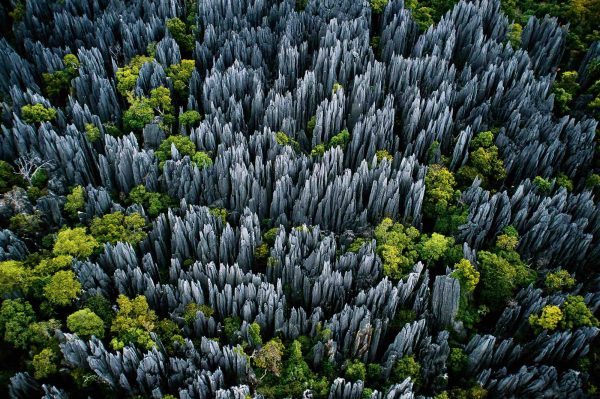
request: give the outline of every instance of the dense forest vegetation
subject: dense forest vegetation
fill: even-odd
[[[23,398],[404,398],[469,399],[525,397],[578,398],[600,396],[600,205],[600,129],[600,0],[539,1],[365,0],[9,0],[0,7],[0,193],[0,397]]]

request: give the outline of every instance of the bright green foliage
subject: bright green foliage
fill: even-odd
[[[30,182],[32,186],[42,189],[46,184],[48,180],[48,175],[45,169],[44,168],[40,168],[35,172],[31,178]]]
[[[567,113],[570,109],[570,104],[579,89],[579,84],[577,83],[578,75],[577,71],[564,71],[558,80],[554,82],[553,88],[553,92],[555,96],[555,100],[557,107],[561,113]]]
[[[550,193],[552,186],[552,182],[540,176],[536,176],[532,182],[538,189],[542,194],[546,194]]]
[[[71,229],[65,229],[59,232],[53,248],[53,254],[56,255],[71,255],[69,256],[84,258],[89,256],[98,248],[99,244],[93,236],[86,234],[86,230],[83,226]]]
[[[459,193],[455,190],[456,182],[452,173],[448,169],[441,165],[434,164],[429,166],[425,180],[425,195],[423,207],[424,214],[431,218],[446,214],[450,205],[457,197]]]
[[[284,346],[278,338],[276,338],[269,341],[264,345],[254,354],[253,359],[254,365],[277,376],[280,376],[283,366],[282,361]]]
[[[521,43],[521,39],[523,28],[521,27],[523,26],[518,23],[514,23],[510,25],[508,35],[507,35],[509,43],[510,43],[513,49],[517,49],[520,48]]]
[[[480,297],[484,303],[494,309],[502,307],[518,287],[525,285],[532,281],[532,274],[530,269],[520,262],[516,261],[512,262],[497,254],[485,251],[479,251],[478,257],[480,276]]]
[[[405,7],[411,10],[412,16],[417,23],[421,31],[426,31],[434,22],[433,15],[436,11],[430,7],[421,6],[417,0],[409,0],[405,2]]]
[[[562,329],[572,329],[586,326],[590,327],[599,325],[598,321],[594,316],[590,309],[586,305],[583,297],[578,295],[569,295],[562,306],[563,319],[559,322]]]
[[[154,311],[149,308],[146,298],[140,295],[133,299],[129,299],[123,295],[119,295],[117,299],[118,311],[111,326],[111,332],[115,335],[111,342],[111,346],[116,350],[123,348],[126,344],[133,343],[138,347],[144,349],[149,349],[156,345],[149,334],[154,331],[156,327],[156,323],[158,319]]]
[[[384,150],[378,150],[376,153],[376,155],[377,159],[381,161],[381,160],[386,159],[390,162],[393,161],[393,157],[394,158],[387,150],[383,149]]]
[[[458,348],[451,348],[451,350],[448,359],[448,369],[453,375],[458,376],[462,373],[467,365],[468,361],[468,357],[462,349]]]
[[[130,93],[127,98],[130,106],[123,114],[123,121],[126,128],[139,131],[143,129],[145,125],[153,121],[155,116],[159,116],[164,124],[169,125],[174,122],[175,118],[173,114],[173,108],[169,90],[162,86],[153,89],[150,93],[150,97],[137,97]]]
[[[262,244],[256,247],[254,255],[256,260],[257,259],[266,259],[269,255],[269,246],[265,243]]]
[[[222,223],[225,224],[227,223],[228,211],[224,208],[210,208],[209,213],[210,211],[210,214],[217,218],[221,219]]]
[[[34,375],[35,379],[42,379],[47,377],[57,372],[56,355],[53,350],[49,348],[44,348],[41,352],[34,356],[32,361],[32,365],[34,369]]]
[[[481,132],[475,137],[474,137],[470,144],[470,148],[474,149],[481,148],[487,148],[491,147],[494,143],[494,134],[490,131],[483,131],[485,132]]]
[[[395,383],[399,383],[410,377],[414,384],[418,386],[420,383],[421,368],[420,364],[416,361],[413,355],[407,355],[396,361],[393,367],[390,377],[391,381]]]
[[[86,136],[89,141],[93,143],[100,139],[100,129],[92,123],[87,123],[86,125],[85,123],[85,128]]]
[[[30,124],[35,123],[47,122],[56,119],[56,111],[52,108],[47,108],[42,104],[39,103],[34,105],[26,105],[21,108],[21,112],[22,118],[25,122]]]
[[[104,323],[101,318],[88,308],[84,308],[73,313],[67,317],[67,327],[74,333],[83,338],[87,338],[94,336],[101,339],[104,335]]]
[[[196,152],[196,145],[191,141],[189,137],[185,136],[177,135],[173,135],[168,137],[160,144],[159,148],[155,151],[155,155],[159,161],[159,166],[162,168],[167,160],[171,158],[171,147],[173,144],[181,156],[188,156],[192,157]]]
[[[18,174],[14,170],[12,166],[4,160],[0,160],[0,194],[6,193],[11,190],[13,186],[17,186],[22,184],[22,180]]]
[[[141,241],[146,237],[147,233],[143,230],[146,224],[144,217],[137,213],[133,213],[130,215],[125,215],[119,211],[99,217],[95,217],[92,221],[90,227],[91,234],[100,242],[114,244],[118,242],[126,242],[134,245]]]
[[[312,148],[311,152],[311,156],[322,156],[325,152],[326,148],[324,144],[319,144]]]
[[[194,47],[195,42],[194,35],[187,33],[188,30],[186,24],[178,18],[167,19],[166,24],[167,28],[172,36],[179,45],[179,46],[188,51],[192,51]]]
[[[561,187],[564,187],[570,193],[573,189],[573,184],[572,180],[568,179],[570,178],[561,172],[560,174],[558,174],[555,180],[557,185]]]
[[[172,80],[173,84],[173,88],[175,92],[181,98],[185,98],[187,97],[189,81],[195,68],[195,60],[189,60],[183,59],[180,64],[176,64],[170,65],[167,69],[167,74]]]
[[[358,253],[362,247],[367,241],[362,237],[358,237],[348,246],[347,251],[350,252],[354,253]]]
[[[39,212],[32,213],[34,214],[20,213],[15,215],[10,218],[9,225],[10,229],[22,236],[30,236],[34,235],[39,232],[41,227],[42,223],[41,217]]]
[[[202,151],[197,151],[192,157],[192,161],[201,169],[212,166],[213,162],[211,158],[207,153]]]
[[[73,259],[72,256],[66,255],[61,255],[51,258],[44,258],[34,267],[33,272],[34,275],[43,277],[52,275],[58,271],[63,270],[70,268]]]
[[[461,287],[468,293],[473,292],[475,288],[479,282],[480,278],[480,274],[474,267],[469,260],[465,259],[461,259],[455,266],[455,270],[452,272],[451,276],[459,280]]]
[[[348,362],[346,367],[345,374],[346,380],[352,381],[356,381],[360,380],[364,382],[366,379],[366,368],[365,364],[358,360],[354,360],[353,362]]]
[[[289,345],[289,356],[282,374],[282,383],[287,386],[288,394],[293,397],[301,397],[303,392],[306,388],[307,383],[314,377],[308,365],[304,359],[302,354],[300,341],[296,340]]]
[[[382,14],[385,9],[386,5],[387,5],[389,0],[371,0],[371,3],[370,1],[372,12],[375,14]]]
[[[536,329],[545,330],[554,330],[562,319],[563,318],[563,314],[561,310],[558,306],[552,305],[546,305],[542,310],[540,315],[531,314],[528,319],[531,326]]]
[[[20,261],[10,260],[0,262],[0,297],[20,290],[22,291],[27,289],[28,271]]]
[[[78,76],[78,70],[80,63],[77,57],[72,54],[66,54],[63,58],[64,69],[56,71],[52,73],[44,73],[42,77],[45,84],[45,90],[47,95],[52,99],[58,101],[63,101],[69,90],[71,80],[77,76]]]
[[[17,348],[22,349],[26,349],[31,338],[32,334],[29,328],[30,324],[35,323],[35,314],[32,307],[29,302],[19,299],[14,300],[10,299],[6,299],[2,303],[0,310],[0,332],[3,336],[5,341]]]
[[[154,111],[145,97],[135,97],[131,96],[129,99],[130,106],[123,114],[123,122],[126,129],[130,130],[141,131],[146,125],[154,120]]]
[[[274,227],[265,232],[263,236],[263,241],[269,245],[273,245],[277,236],[279,232],[279,228],[278,227]]]
[[[501,249],[510,251],[516,249],[517,246],[519,241],[518,236],[506,234],[502,234],[497,236],[496,246]]]
[[[189,110],[181,114],[179,118],[179,123],[184,126],[193,126],[200,122],[202,118],[201,114],[197,111],[193,110]]]
[[[72,216],[76,216],[79,211],[83,211],[85,204],[85,189],[81,186],[75,186],[72,190],[70,194],[68,194],[66,198],[66,202],[64,206],[64,210]]]
[[[454,244],[454,239],[450,237],[447,237],[438,233],[432,233],[431,237],[423,236],[418,249],[419,251],[420,259],[430,264],[439,260],[445,255]]]
[[[261,331],[260,326],[257,322],[254,322],[249,325],[248,332],[249,337],[251,342],[250,343],[252,347],[258,347],[262,345]]]
[[[122,96],[126,96],[128,92],[134,89],[137,80],[139,76],[139,72],[141,68],[145,63],[153,61],[153,58],[145,56],[139,55],[131,59],[128,65],[118,69],[116,73],[117,83],[117,88]]]
[[[336,147],[340,147],[345,148],[346,144],[349,142],[350,138],[350,134],[346,128],[339,133],[331,138],[329,142],[329,147],[331,148]]]
[[[143,205],[151,217],[155,217],[164,212],[170,207],[174,205],[174,201],[165,193],[151,192],[146,190],[145,186],[139,185],[132,189],[129,194],[129,202]]]
[[[592,173],[593,174],[590,174],[586,181],[586,187],[591,188],[600,187],[600,174],[596,174]]]
[[[47,285],[44,286],[44,294],[46,298],[52,305],[65,306],[71,304],[74,299],[76,299],[81,290],[81,285],[77,280],[75,274],[70,270],[65,271],[59,271],[51,277]]]
[[[399,279],[409,272],[417,260],[418,256],[417,245],[420,235],[418,230],[413,227],[406,227],[399,223],[394,223],[391,219],[386,218],[379,224],[375,230],[375,237],[377,241],[376,251],[383,260],[383,266],[384,274],[393,279]]]
[[[280,131],[275,134],[275,139],[278,145],[285,146],[289,146],[298,151],[299,147],[299,146],[298,142],[289,137],[288,135],[283,132]]]
[[[562,269],[555,272],[551,272],[546,275],[544,284],[545,282],[546,289],[550,292],[554,292],[568,289],[572,288],[575,284],[575,280],[566,270]]]

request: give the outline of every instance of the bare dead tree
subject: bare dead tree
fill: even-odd
[[[38,155],[29,154],[23,155],[16,160],[15,164],[17,167],[17,173],[27,181],[29,185],[31,185],[32,179],[35,174],[42,169],[46,168],[46,167],[50,168],[53,166],[53,162],[48,160],[42,160]]]

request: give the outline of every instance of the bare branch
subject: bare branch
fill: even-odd
[[[16,160],[15,164],[17,168],[17,173],[27,181],[29,185],[31,185],[32,179],[35,174],[41,169],[49,168],[53,167],[53,162],[49,160],[43,160],[38,156],[30,153],[30,154],[23,155]]]

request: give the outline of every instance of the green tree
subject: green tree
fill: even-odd
[[[167,69],[167,74],[172,80],[173,84],[173,88],[176,94],[182,99],[187,98],[187,95],[189,86],[189,82],[193,73],[195,69],[195,60],[184,59],[178,64],[174,64],[170,65]]]
[[[421,238],[421,242],[418,248],[419,254],[421,259],[429,264],[436,262],[449,252],[450,248],[454,245],[454,239],[438,233],[432,233],[431,237],[424,236]]]
[[[125,128],[129,130],[140,131],[149,123],[154,120],[154,111],[152,107],[145,97],[136,97],[130,96],[129,100],[130,106],[123,114],[123,121]]]
[[[194,36],[188,33],[188,29],[186,25],[183,21],[178,18],[173,18],[166,21],[166,26],[171,35],[174,39],[183,49],[187,51],[191,51],[194,49],[195,41]]]
[[[41,352],[34,356],[32,361],[32,365],[34,369],[34,375],[35,379],[42,379],[47,377],[57,372],[56,358],[57,357],[53,350],[49,348],[44,348]]]
[[[197,111],[193,110],[189,110],[181,114],[179,118],[179,123],[184,126],[193,126],[200,122],[202,118],[201,114]]]
[[[374,14],[382,14],[385,9],[386,5],[387,5],[389,0],[371,0],[370,3],[371,4],[371,8]]]
[[[301,397],[304,390],[308,388],[309,383],[313,378],[313,374],[311,371],[302,354],[301,348],[301,344],[297,339],[289,345],[289,355],[282,374],[282,383],[287,389],[287,393],[293,397]]]
[[[67,328],[82,338],[87,338],[94,336],[100,339],[104,337],[104,323],[101,318],[88,308],[84,308],[73,313],[67,317]]]
[[[360,380],[364,382],[366,379],[366,368],[365,364],[358,360],[355,360],[351,362],[347,362],[345,373],[346,379],[350,381],[356,381]]]
[[[423,211],[426,216],[434,219],[439,216],[446,214],[452,202],[457,199],[459,192],[455,191],[456,182],[452,173],[442,165],[435,164],[429,166],[427,172],[425,179],[425,194],[423,207]]]
[[[375,236],[377,243],[376,251],[383,261],[383,266],[384,274],[393,279],[399,279],[409,272],[418,259],[418,248],[417,244],[420,237],[419,231],[412,226],[406,227],[399,223],[394,223],[391,219],[386,218],[375,228]]]
[[[563,316],[561,321],[560,319],[560,327],[566,329],[572,329],[587,326],[587,327],[598,326],[598,321],[594,316],[590,309],[587,306],[583,297],[578,295],[569,295],[562,306],[562,310]]]
[[[497,309],[503,306],[518,287],[528,284],[533,280],[531,270],[521,263],[516,261],[511,262],[498,254],[493,253],[486,251],[479,251],[478,257],[480,277],[479,292],[482,301],[493,309]]]
[[[78,70],[80,63],[77,57],[72,54],[66,54],[63,59],[64,68],[51,73],[43,73],[42,78],[44,82],[46,94],[50,98],[55,101],[63,102],[69,92],[71,80],[77,76],[78,76]]]
[[[421,368],[420,364],[416,361],[413,355],[406,355],[395,362],[390,376],[390,380],[395,383],[399,383],[410,377],[414,384],[414,385],[419,386],[421,381]]]
[[[114,313],[111,302],[105,297],[101,294],[96,294],[89,297],[85,300],[85,307],[88,308],[102,319],[105,325],[111,325],[114,317]]]
[[[0,332],[3,336],[5,341],[17,348],[22,349],[26,349],[29,344],[32,335],[29,325],[35,322],[35,314],[30,303],[22,299],[7,299],[2,302],[0,310]]]
[[[85,189],[81,186],[78,185],[73,188],[70,194],[67,195],[66,200],[64,207],[64,210],[72,216],[77,216],[78,212],[83,210],[85,206]]]
[[[121,212],[116,212],[104,215],[101,217],[95,217],[90,224],[90,229],[91,233],[99,242],[115,244],[118,242],[126,242],[135,245],[144,239],[147,234],[144,230],[146,223],[145,219],[138,213],[133,213],[129,215],[125,215]]]
[[[131,59],[128,65],[125,66],[118,69],[116,73],[117,83],[117,89],[121,94],[122,96],[126,96],[128,92],[132,91],[136,84],[137,80],[139,76],[139,72],[141,68],[145,63],[153,61],[153,58],[145,56],[139,55]]]
[[[9,228],[21,236],[31,236],[35,235],[41,231],[42,220],[39,211],[31,214],[24,213],[20,213],[15,215],[10,218],[9,224]]]
[[[461,287],[468,293],[473,292],[479,282],[480,278],[480,274],[474,267],[470,261],[466,259],[461,259],[459,263],[455,264],[455,269],[452,273],[451,276],[459,280]]]
[[[26,105],[21,107],[21,111],[22,119],[27,123],[31,124],[36,123],[47,122],[56,119],[56,110],[51,108],[47,108],[42,104],[39,103],[34,105]]]
[[[350,139],[350,134],[346,128],[339,133],[331,138],[329,142],[329,147],[332,148],[338,147],[345,148]]]
[[[149,309],[147,301],[144,296],[138,296],[132,300],[122,295],[117,298],[118,311],[111,325],[111,332],[115,335],[111,342],[111,346],[116,350],[122,349],[127,344],[132,343],[141,348],[146,349],[152,348],[155,344],[150,335],[155,329],[158,318],[153,310]]]
[[[464,371],[468,363],[468,357],[462,349],[458,348],[451,348],[451,350],[448,359],[448,369],[453,376],[460,376]]]
[[[254,322],[249,325],[248,330],[248,334],[251,342],[248,343],[250,343],[252,347],[258,347],[262,345],[261,329],[259,324],[256,322]]]
[[[273,374],[276,376],[280,376],[283,366],[282,361],[284,346],[279,338],[274,338],[261,347],[252,357],[254,365],[264,370]]]
[[[3,194],[11,190],[15,186],[23,185],[23,181],[10,164],[3,160],[0,160],[0,194]]]
[[[510,25],[509,30],[507,37],[507,38],[513,49],[519,49],[521,45],[521,40],[523,28],[521,27],[523,26],[518,23],[514,23]]]
[[[145,186],[139,185],[130,191],[129,196],[129,202],[143,205],[146,209],[151,217],[155,217],[175,204],[173,200],[165,193],[151,192],[146,190]]]
[[[575,284],[575,280],[566,270],[562,269],[555,272],[551,272],[546,275],[545,280],[545,285],[546,289],[550,292],[555,292],[567,289],[571,289]]]
[[[549,194],[552,188],[552,183],[551,181],[540,176],[536,176],[532,182],[542,194]]]
[[[192,157],[192,161],[201,169],[212,166],[213,162],[211,158],[206,152],[198,151]]]
[[[476,177],[481,178],[483,187],[488,187],[491,185],[496,185],[506,177],[506,171],[504,167],[503,161],[499,156],[499,151],[496,145],[493,145],[493,134],[490,130],[478,134],[471,142],[470,146],[472,150],[468,162],[457,171],[456,178],[463,186],[469,186]]]
[[[559,307],[554,305],[546,305],[542,310],[540,315],[531,314],[528,319],[530,324],[534,329],[538,330],[555,330],[559,323],[563,318],[563,313]]]
[[[100,139],[100,129],[92,123],[88,123],[86,124],[85,125],[85,133],[88,140],[92,143],[93,143]]]
[[[44,287],[44,294],[47,300],[53,305],[66,306],[72,303],[72,301],[76,299],[81,290],[81,285],[77,280],[75,274],[69,270],[67,271],[59,271],[53,275],[48,283]]]
[[[159,166],[162,168],[167,160],[171,158],[171,147],[173,144],[182,157],[187,156],[193,157],[196,152],[196,146],[194,142],[192,142],[190,138],[186,136],[176,135],[172,135],[163,140],[159,147],[155,152],[155,156],[159,159]]]
[[[32,271],[34,275],[43,277],[50,276],[54,274],[58,271],[67,269],[71,266],[73,258],[69,255],[60,255],[50,258],[44,258],[36,265]]]
[[[75,257],[80,257],[84,258],[90,256],[98,248],[99,244],[93,236],[87,234],[85,227],[78,227],[70,229],[65,229],[59,232],[53,248],[53,255],[69,255]]]
[[[24,266],[22,262],[13,260],[8,260],[6,261],[0,262],[0,297],[19,291],[26,291],[28,288],[28,283],[29,271]]]

